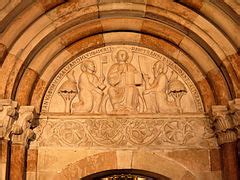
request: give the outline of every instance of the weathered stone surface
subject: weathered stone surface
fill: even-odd
[[[165,43],[166,42],[160,39],[154,38],[154,37],[143,34],[141,35],[141,39],[140,43],[149,47],[153,49],[158,49],[156,50],[164,52],[168,55],[169,53],[169,55],[175,53],[176,49],[177,48],[175,48],[169,44]]]
[[[230,85],[228,86],[232,86],[232,90],[234,93],[236,97],[240,97],[240,83],[232,65],[229,61],[230,60],[223,60],[223,64],[225,64],[221,66],[223,67],[219,67],[223,70],[223,74],[225,71],[225,76],[230,78],[226,78],[227,82]]]
[[[23,180],[24,178],[24,173],[25,169],[24,165],[25,157],[25,150],[26,152],[25,146],[21,145],[12,145],[11,148],[11,167],[10,176],[11,180]]]
[[[231,64],[233,67],[238,78],[239,81],[240,79],[240,58],[239,54],[231,54],[233,55],[229,55],[227,58],[227,59]]]
[[[191,56],[198,65],[200,65],[200,66],[205,73],[206,73],[211,70],[215,68],[216,68],[216,64],[212,61],[211,57],[204,51],[203,50],[200,45],[199,45],[191,39],[188,37],[184,37],[184,38],[179,45],[183,50]]]
[[[34,105],[40,115],[39,127],[35,129],[41,137],[34,142],[28,152],[28,164],[27,169],[23,169],[24,165],[25,149],[15,144],[23,142],[23,138],[14,138],[11,155],[11,169],[10,179],[23,179],[24,171],[27,170],[27,180],[68,179],[78,179],[83,176],[110,169],[121,169],[132,168],[145,170],[165,175],[173,179],[212,179],[221,180],[221,169],[225,178],[236,179],[236,143],[226,143],[221,145],[222,155],[220,156],[214,135],[211,130],[212,122],[208,115],[213,104],[223,104],[227,105],[229,100],[239,96],[240,64],[238,51],[240,44],[239,27],[234,9],[238,14],[239,8],[234,0],[223,0],[217,5],[217,1],[173,0],[41,0],[33,1],[15,0],[3,0],[0,4],[0,19],[8,18],[0,22],[3,26],[0,30],[0,98],[10,98],[18,100],[22,104],[29,104]],[[88,100],[93,93],[107,96],[106,107],[107,113],[98,113],[98,108],[97,98],[87,102],[95,106],[86,114],[77,111],[72,114],[65,110],[73,108],[82,111],[83,100]],[[126,59],[126,53],[96,54],[101,51],[98,47],[105,48],[109,46],[126,46],[134,46],[138,51],[134,52],[133,61],[121,64],[115,59]],[[158,106],[149,106],[165,100],[169,101],[185,107],[177,113],[163,113],[153,108]],[[122,86],[110,85],[111,77],[122,71],[117,76],[123,79]],[[175,80],[181,89],[169,89],[171,73],[177,73]],[[6,167],[6,149],[0,139],[2,163],[1,170]],[[41,111],[41,107],[45,106],[46,96],[55,112]],[[89,70],[89,84],[83,82],[79,80],[85,69]],[[131,78],[136,71],[145,83],[139,82],[133,85]],[[168,94],[177,92],[183,93],[182,100],[176,101]],[[164,57],[171,62],[173,66],[156,63]],[[141,102],[146,100],[144,92],[154,94],[150,102]],[[72,63],[69,69],[62,69],[76,58],[79,58],[79,64]],[[164,93],[154,88],[156,84],[164,85]],[[151,75],[149,83],[152,88],[146,88],[147,75]],[[155,111],[144,115],[138,112],[146,112],[147,108]],[[90,94],[79,97],[86,88]],[[111,114],[112,109],[119,112],[124,115]],[[134,101],[130,101],[135,95],[142,97]],[[68,109],[64,101],[72,100]],[[118,66],[115,72],[110,72],[114,65]],[[163,99],[154,101],[159,93]],[[154,77],[158,69],[162,76]],[[155,83],[159,77],[163,83]],[[58,82],[63,83],[58,86],[51,86]],[[14,132],[16,137],[19,129],[15,128]],[[95,66],[94,72],[90,70],[91,65]],[[97,84],[99,78],[104,85]],[[172,103],[166,110],[173,109]],[[165,84],[161,79],[167,76]],[[145,104],[145,109],[140,106],[140,103]],[[224,166],[220,167],[222,157]],[[55,97],[51,99],[51,90]],[[112,107],[113,103],[121,106]],[[86,87],[90,84],[96,88]],[[129,66],[137,71],[129,70]],[[222,129],[223,133],[230,129]],[[144,56],[143,60],[137,56]],[[144,67],[149,70],[143,72]],[[132,53],[127,53],[130,58]],[[162,54],[153,58],[158,53]],[[108,59],[108,65],[104,64]],[[139,65],[143,61],[144,66]],[[80,88],[81,82],[84,86]]]
[[[41,112],[40,111],[41,105],[41,100],[43,100],[39,97],[42,97],[45,89],[46,87],[46,82],[40,79],[37,82],[35,87],[33,91],[34,92],[32,97],[31,99],[31,103],[35,108],[37,113]]]
[[[238,48],[240,45],[240,37],[237,35],[240,33],[239,24],[238,24],[231,19],[231,18],[221,11],[219,11],[217,7],[209,2],[204,1],[203,5],[200,10],[201,14],[202,13],[210,19],[214,21],[227,35],[237,46]]]
[[[41,6],[41,5],[37,3],[34,3],[27,7],[27,10],[20,14],[11,24],[12,25],[8,27],[6,31],[3,32],[1,37],[0,40],[1,43],[6,45],[6,47],[10,47],[11,45],[23,30],[27,27],[36,19],[41,15],[45,12],[44,11]],[[18,31],[15,30],[17,29]]]
[[[145,16],[145,12],[146,6],[145,4],[127,3],[121,2],[119,3],[103,3],[99,4],[99,15],[101,18],[104,17],[112,17],[122,15],[124,16],[126,13],[130,16],[144,17]]]
[[[202,96],[205,109],[206,112],[209,112],[211,110],[211,106],[216,103],[215,100],[215,98],[210,86],[207,80],[205,79],[202,80],[197,82],[200,93]]]
[[[70,30],[62,36],[61,37],[61,38],[63,42],[66,46],[79,40],[92,35],[97,34],[102,32],[102,25],[100,21],[99,20],[91,22],[90,22],[86,25],[87,24],[81,25]]]
[[[210,164],[209,159],[209,152],[206,150],[200,150],[195,149],[191,150],[181,150],[170,152],[168,152],[167,156],[179,162],[189,168],[189,170],[194,171],[200,171],[198,172],[205,171],[209,171],[211,170],[209,164]]]
[[[128,150],[124,150],[126,151],[118,151],[116,152],[117,158],[117,168],[120,169],[131,169],[132,167],[132,162],[133,152]]]
[[[30,54],[34,47],[36,47],[41,40],[49,33],[55,29],[51,24],[53,22],[45,15],[43,15],[37,20],[26,30],[24,32],[18,39],[14,44],[10,51],[10,53],[19,57],[23,59],[26,59],[29,54]]]
[[[105,33],[103,34],[104,42],[107,45],[118,44],[122,44],[122,43],[124,44],[129,43],[131,43],[129,42],[138,44],[140,42],[141,38],[141,34],[130,32],[119,32],[115,33],[111,32],[109,33]]]
[[[201,16],[199,14],[193,22],[195,24],[191,24],[189,25],[190,27],[189,28],[208,43],[210,47],[212,47],[214,50],[218,55],[220,59],[222,59],[226,56],[236,53],[235,47],[230,43],[226,36],[222,34],[223,33],[212,24],[204,18]],[[199,27],[201,28],[196,28],[196,26]]]
[[[33,61],[32,60],[28,67],[34,71],[38,74],[40,74],[45,67],[51,60],[51,59],[55,57],[56,53],[57,54],[65,47],[64,44],[60,38],[56,38],[56,39],[52,41],[43,48],[41,50],[35,57]]]
[[[35,71],[31,69],[27,69],[24,74],[22,79],[18,87],[17,93],[16,95],[16,99],[19,103],[21,105],[28,105],[30,101],[29,93],[30,94],[31,94],[32,88],[33,85],[39,76]]]
[[[214,89],[215,96],[216,102],[220,104],[224,104],[226,105],[228,104],[229,92],[229,91],[226,86],[226,82],[224,80],[222,75],[218,69],[213,69],[207,73],[207,78],[211,84],[211,85]]]
[[[144,22],[143,20],[142,31],[142,32],[152,34],[159,37],[167,40],[175,44],[179,44],[183,38],[184,36],[184,35],[168,26],[163,24],[158,23],[158,24],[152,21],[145,20]]]
[[[53,8],[65,2],[67,0],[50,0],[52,1],[46,0],[38,0],[42,5],[45,10],[45,11],[49,11],[48,10]]]
[[[117,169],[117,160],[116,153],[114,152],[103,152],[105,153],[101,153],[87,157],[86,158],[79,161],[74,162],[76,163],[71,164],[62,170],[58,177],[60,177],[69,178],[67,177],[76,178],[83,177],[94,173],[99,172],[110,169]]]
[[[211,172],[213,171],[207,171],[209,172],[196,173],[196,175],[200,180],[204,180],[208,179],[211,180],[209,179],[214,180],[222,180],[222,179],[224,180],[224,178],[222,178],[222,173],[221,171],[217,171]]]
[[[0,66],[1,66],[7,54],[7,49],[5,45],[4,44],[0,44]]]
[[[146,17],[155,19],[159,19],[162,15],[170,18],[176,18],[174,14],[178,14],[178,16],[180,16],[184,17],[184,19],[187,19],[192,21],[198,16],[197,13],[196,13],[181,5],[175,2],[172,1],[174,0],[147,0],[146,15]],[[184,23],[185,21],[182,18],[182,20]],[[164,12],[168,11],[165,14]],[[162,11],[163,8],[163,12]]]
[[[143,20],[141,19],[128,18],[124,18],[116,17],[117,18],[105,19],[101,19],[102,28],[104,32],[115,31],[119,30],[119,31],[123,30],[128,31],[135,31],[140,32],[142,28],[142,26]]]
[[[101,34],[97,35],[95,35],[84,39],[79,41],[68,47],[65,49],[68,51],[73,55],[77,55],[75,54],[82,52],[86,52],[86,51],[94,48],[99,47],[104,45],[103,35]]]
[[[178,1],[188,6],[197,10],[200,10],[203,5],[203,0],[196,0],[198,1],[194,0],[180,0]]]
[[[160,174],[173,179],[180,179],[186,174],[186,170],[183,165],[178,164],[174,161],[172,161],[161,155],[161,153],[149,153],[142,151],[137,151],[139,152],[134,152],[133,155],[132,167],[135,169],[140,169],[147,170],[153,172],[157,172]]]
[[[12,93],[10,89],[12,88],[6,88],[13,85],[14,83],[13,77],[11,76],[12,68],[16,67],[15,66],[16,61],[20,60],[15,56],[10,54],[8,54],[4,62],[4,63],[0,69],[1,76],[0,81],[0,97],[4,99],[5,98],[10,98]],[[11,81],[8,81],[9,80]]]
[[[221,163],[220,150],[218,149],[214,149],[210,150],[210,161],[211,171],[221,171]]]
[[[27,155],[27,167],[26,171],[29,172],[33,172],[37,173],[38,156],[38,150],[36,149],[29,149]]]

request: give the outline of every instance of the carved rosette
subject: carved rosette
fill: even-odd
[[[229,102],[230,112],[232,114],[230,114],[232,118],[236,131],[237,129],[238,138],[240,138],[240,99],[236,99],[234,100]]]
[[[0,138],[9,139],[9,135],[11,131],[12,126],[17,117],[17,102],[7,99],[0,99]]]
[[[34,108],[33,106],[21,106],[19,110],[19,116],[17,120],[18,121],[15,121],[12,127],[11,134],[11,139],[13,144],[19,144],[23,145],[27,147],[29,141],[34,139],[35,135],[35,134],[32,129],[36,124],[34,116],[35,113]]]
[[[233,142],[237,140],[237,136],[235,131],[235,127],[234,123],[226,106],[223,106],[220,105],[216,106],[212,106],[213,124],[214,124],[215,132],[216,133],[219,145],[226,143]]]

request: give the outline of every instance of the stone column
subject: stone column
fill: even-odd
[[[9,149],[10,151],[9,142],[9,135],[11,131],[12,125],[16,119],[17,111],[17,102],[9,100],[10,99],[0,99],[0,179],[4,179],[3,180],[7,179],[8,175],[9,155]]]
[[[21,106],[19,110],[19,115],[18,120],[14,122],[12,129],[11,136],[12,134],[11,141],[12,139],[11,152],[10,173],[10,179],[13,180],[21,180],[25,179],[26,152],[28,147],[29,140],[30,140],[34,139],[35,135],[32,129],[35,123],[34,114],[34,107],[32,106]]]
[[[237,153],[237,136],[235,128],[235,124],[234,124],[227,107],[225,106],[217,105],[219,106],[213,106],[212,108],[213,122],[218,141],[218,145],[219,144],[221,148],[223,171],[223,179],[226,180],[237,180],[238,178],[238,174]]]
[[[240,143],[240,98],[229,102],[229,105],[231,116],[237,132],[238,142],[236,143]],[[238,177],[240,180],[240,168],[238,165]],[[238,149],[238,162],[240,161],[239,156],[240,158],[240,149]],[[239,163],[238,164],[239,166]]]

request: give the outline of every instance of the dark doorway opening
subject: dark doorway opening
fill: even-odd
[[[92,174],[88,176],[81,178],[81,180],[170,180],[170,178],[164,176],[159,174],[153,173],[148,171],[133,169],[121,169],[119,170],[113,170],[103,171],[98,173]]]

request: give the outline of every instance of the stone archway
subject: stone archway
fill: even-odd
[[[79,178],[92,177],[91,175],[105,171],[117,170],[122,169],[142,170],[143,173],[140,173],[140,175],[144,175],[144,170],[145,171],[145,175],[149,175],[146,172],[151,172],[155,177],[158,175],[166,179],[170,178],[171,179],[181,179],[183,180],[187,178],[190,179],[195,179],[195,176],[188,169],[178,162],[166,157],[162,156],[159,154],[151,153],[144,151],[112,151],[110,152],[104,152],[95,154],[84,158],[75,162],[68,164],[64,169],[52,178],[57,179],[59,178],[69,180],[74,180]]]

